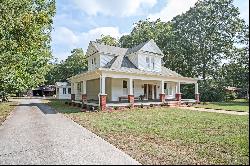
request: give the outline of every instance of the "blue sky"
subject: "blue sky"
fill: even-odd
[[[135,22],[149,18],[152,20],[159,18],[164,21],[169,21],[175,16],[184,12],[194,5],[197,0],[56,0],[57,12],[54,20],[52,36],[52,46],[53,56],[60,60],[64,60],[70,55],[70,51],[75,48],[82,48],[86,51],[89,41],[95,40],[96,38],[100,38],[101,34],[110,35],[116,38],[129,33],[132,29]],[[234,0],[234,4],[240,9],[241,17],[245,19],[248,24],[249,20],[249,0]]]

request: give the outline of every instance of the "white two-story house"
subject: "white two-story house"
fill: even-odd
[[[166,102],[170,100],[180,101],[181,99],[180,84],[195,84],[195,90],[194,95],[197,101],[199,101],[199,97],[197,79],[195,78],[184,77],[177,73],[167,68],[162,65],[162,59],[164,55],[154,41],[151,40],[132,48],[122,48],[100,44],[95,42],[90,42],[86,55],[88,59],[88,71],[69,78],[68,79],[71,83],[72,94],[71,99],[75,101],[82,101],[86,103],[99,103],[99,104],[103,110],[111,103],[128,103],[129,105],[133,105],[140,101],[149,102],[155,101],[156,102]]]

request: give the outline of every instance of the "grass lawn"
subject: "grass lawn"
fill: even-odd
[[[4,122],[6,118],[15,107],[14,105],[17,103],[13,102],[3,102],[5,103],[0,103],[0,125]]]
[[[238,100],[227,102],[208,102],[205,104],[201,104],[194,106],[197,107],[206,108],[219,109],[231,111],[244,111],[249,112],[249,102],[243,99],[239,100]]]
[[[79,108],[68,106],[57,100],[52,100],[48,104],[80,124],[103,138],[120,149],[124,151],[143,164],[249,164],[249,116],[242,116],[185,110],[174,108],[164,108],[138,109],[122,111],[108,112],[99,112],[87,113],[79,112]]]

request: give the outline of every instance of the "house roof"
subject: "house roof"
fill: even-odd
[[[99,52],[112,55],[114,56],[112,60],[105,65],[104,67],[100,68],[100,70],[113,71],[130,73],[141,74],[160,75],[160,76],[175,77],[192,79],[194,78],[184,77],[177,73],[167,68],[162,66],[160,72],[156,71],[148,71],[139,69],[129,60],[128,55],[134,52],[143,51],[141,52],[151,53],[162,56],[164,55],[162,52],[153,40],[148,41],[140,44],[132,48],[123,48],[112,46],[102,44],[95,42],[92,41],[90,44]],[[88,73],[91,71],[87,71],[83,73]]]
[[[164,55],[155,42],[152,39],[148,41],[140,44],[134,47],[130,48],[124,48],[112,46],[107,45],[98,43],[94,41],[89,42],[95,47],[97,51],[104,53],[113,55],[117,56],[122,55],[128,55],[132,53],[134,53],[140,51],[147,52],[163,56]]]
[[[163,56],[164,55],[157,45],[154,41],[154,39],[153,41],[152,39],[148,41],[140,44],[132,48],[129,48],[127,52],[127,54],[129,54],[140,51],[153,53],[156,54]]]
[[[100,52],[104,53],[118,56],[121,55],[125,55],[128,49],[127,48],[123,48],[112,46],[102,44],[92,41],[91,44]]]

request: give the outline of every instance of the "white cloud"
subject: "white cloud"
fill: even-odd
[[[105,35],[109,35],[117,39],[123,35],[127,34],[126,33],[122,33],[120,32],[118,27],[100,27],[89,30],[90,31],[80,33],[76,32],[76,33],[65,27],[58,27],[53,34],[52,40],[53,44],[53,52],[54,56],[58,58],[60,60],[65,59],[70,55],[70,51],[75,48],[83,48],[85,52],[86,51],[89,43],[90,41],[94,41],[99,38],[100,38],[102,34]]]
[[[157,2],[157,0],[74,0],[74,1],[78,8],[79,8],[85,12],[89,15],[93,15],[102,14],[110,16],[129,16],[137,14],[138,10],[143,7],[153,7]]]
[[[72,46],[79,42],[78,37],[79,36],[77,36],[69,29],[65,27],[59,27],[54,30],[56,31],[53,31],[52,36],[52,41],[57,44],[65,45],[69,45]]]
[[[174,17],[187,11],[191,8],[189,7],[193,7],[198,0],[168,0],[165,7],[159,12],[157,13],[151,14],[147,17],[151,19],[151,20],[155,20],[159,18],[163,21],[169,21]]]

